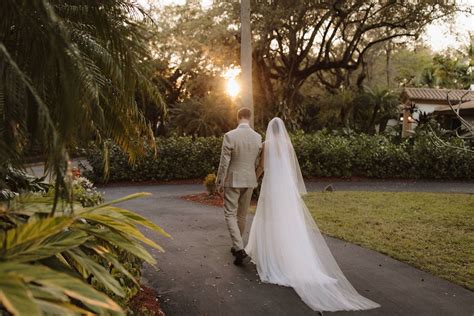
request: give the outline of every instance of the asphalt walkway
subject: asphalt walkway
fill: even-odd
[[[157,185],[153,186],[118,186],[101,188],[108,200],[137,192],[151,192],[152,196],[122,203],[122,206],[138,212],[163,227],[172,235],[174,239],[166,239],[144,230],[145,234],[155,240],[167,250],[164,254],[151,250],[158,262],[157,269],[146,265],[143,275],[143,281],[158,291],[163,309],[169,315],[317,315],[306,306],[292,289],[260,282],[254,265],[249,264],[244,267],[237,267],[232,264],[232,256],[229,251],[230,241],[221,208],[202,205],[182,200],[180,196],[204,191],[201,185]],[[325,313],[335,315],[474,315],[474,293],[461,287],[378,253],[334,238],[326,238],[329,247],[347,278],[361,294],[381,304],[381,308],[369,311]],[[470,183],[439,183],[425,182],[420,184],[378,181],[358,182],[342,182],[332,182],[336,190],[413,191],[452,192],[474,193],[474,185]],[[310,190],[321,190],[327,182],[313,182],[307,185]],[[252,219],[249,215],[249,228]]]

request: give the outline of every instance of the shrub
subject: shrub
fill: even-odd
[[[75,177],[73,181],[73,195],[74,199],[81,203],[82,207],[87,207],[99,205],[99,204],[105,202],[102,195],[93,184],[93,183],[84,177]]]
[[[398,140],[382,135],[373,136],[362,134],[335,135],[319,132],[312,134],[297,133],[292,136],[293,145],[297,154],[304,177],[348,177],[353,176],[375,178],[415,178],[438,179],[474,179],[474,155],[471,151],[461,150],[446,146],[437,147],[428,135],[418,135],[414,138]],[[222,139],[215,137],[171,137],[157,139],[158,154],[155,158],[150,150],[147,157],[130,166],[126,155],[112,144],[110,151],[110,181],[129,181],[162,180],[202,178],[211,173],[216,172],[219,162],[221,143]],[[89,163],[92,167],[91,175],[97,181],[104,181],[102,151],[93,146],[87,150]],[[450,139],[448,144],[459,147],[469,146],[459,139]]]
[[[5,201],[10,200],[17,196],[21,193],[28,192],[47,192],[50,186],[49,184],[44,181],[46,177],[39,178],[32,176],[28,174],[24,171],[10,166],[0,166],[0,201]]]
[[[104,202],[104,200],[101,192],[99,192],[92,182],[84,177],[80,176],[78,177],[74,177],[72,183],[72,199],[76,202],[80,203],[83,207],[87,207],[96,206]],[[53,185],[51,187],[45,196],[53,198],[55,194],[55,189]],[[65,193],[67,192],[63,192],[62,198],[66,198]]]
[[[109,178],[110,181],[134,181],[157,180],[192,179],[202,178],[211,173],[215,172],[219,163],[221,144],[221,138],[215,137],[172,137],[168,138],[157,138],[157,146],[158,154],[155,156],[150,148],[145,156],[138,160],[134,165],[130,166],[128,158],[117,146],[111,144],[109,152],[110,157]],[[87,173],[87,177],[97,182],[104,180],[103,155],[102,150],[92,145],[88,150],[87,159],[92,168],[93,173]]]
[[[214,195],[216,192],[216,175],[213,173],[211,173],[206,176],[204,180],[204,184],[209,195]]]

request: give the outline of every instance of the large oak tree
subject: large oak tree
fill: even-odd
[[[298,106],[301,102],[299,90],[309,77],[317,76],[320,83],[329,89],[336,90],[344,85],[348,75],[363,65],[365,54],[378,44],[393,40],[418,37],[427,25],[434,21],[452,15],[458,8],[454,1],[437,1],[433,0],[417,1],[370,1],[360,0],[344,1],[340,0],[324,1],[302,0],[298,1],[280,0],[254,1],[253,26],[255,39],[254,54],[257,81],[259,90],[256,94],[261,97],[258,103],[269,106],[276,103],[278,114],[289,121],[297,120]]]

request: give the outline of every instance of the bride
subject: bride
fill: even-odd
[[[319,311],[362,310],[379,307],[380,305],[358,294],[343,274],[331,253],[301,197],[306,191],[297,159],[292,145],[284,124],[280,118],[273,118],[268,125],[260,166],[257,170],[258,177],[265,171],[256,212],[251,228],[248,245],[245,250],[257,267],[258,273],[262,281],[279,285],[292,287],[306,304],[314,310]]]

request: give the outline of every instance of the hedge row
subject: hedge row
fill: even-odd
[[[292,135],[293,143],[304,177],[345,177],[356,176],[372,178],[413,178],[436,179],[474,179],[474,155],[471,151],[461,150],[446,146],[436,146],[428,136],[422,136],[396,143],[382,135],[335,136],[317,133]],[[209,173],[215,172],[218,166],[222,138],[214,137],[173,137],[157,139],[158,154],[155,158],[150,150],[147,156],[138,160],[133,166],[129,165],[127,156],[116,146],[112,146],[110,154],[109,181],[134,181],[203,178]],[[91,177],[96,181],[103,179],[103,158],[101,150],[91,147],[87,152],[88,161],[92,168]],[[450,144],[457,147],[466,146],[460,139],[453,139]]]

